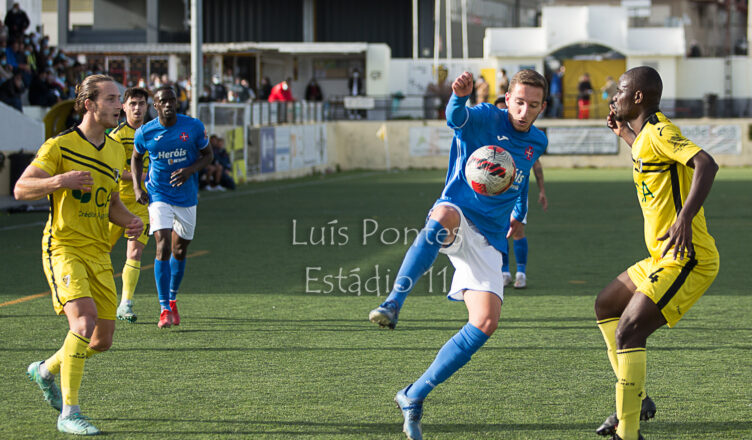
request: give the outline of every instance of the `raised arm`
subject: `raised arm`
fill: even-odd
[[[456,78],[452,84],[453,93],[447,105],[446,112],[447,122],[453,127],[461,127],[466,123],[468,116],[466,105],[467,100],[472,92],[474,85],[472,74],[468,72],[464,72],[460,76]]]

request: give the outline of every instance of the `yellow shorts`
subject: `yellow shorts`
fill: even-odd
[[[59,315],[64,313],[63,307],[67,302],[78,298],[91,297],[96,305],[98,318],[114,320],[116,316],[117,302],[117,296],[111,261],[107,253],[97,258],[66,249],[62,250],[44,251],[43,256],[43,269],[52,293],[52,300],[55,311]]]
[[[693,258],[686,258],[682,260],[673,260],[673,256],[668,257],[658,260],[650,257],[636,263],[628,269],[628,275],[636,286],[638,291],[649,297],[660,309],[669,327],[673,327],[705,292],[717,276],[719,269],[719,259],[699,261]]]
[[[149,229],[149,217],[148,208],[146,205],[142,205],[134,201],[124,201],[124,205],[134,214],[141,218],[144,224],[144,229],[141,235],[136,239],[145,246],[148,243],[149,237],[148,233]],[[111,247],[114,247],[118,240],[122,237],[129,238],[125,233],[125,228],[109,222],[109,230]]]

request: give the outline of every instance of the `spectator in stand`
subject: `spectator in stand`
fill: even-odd
[[[499,73],[498,80],[498,96],[505,95],[508,91],[510,83],[506,70],[502,68]]]
[[[476,101],[475,100],[476,105],[488,102],[490,92],[490,88],[488,83],[483,76],[479,75],[475,83]],[[498,96],[503,96],[502,94]]]
[[[212,102],[212,98],[211,87],[207,85],[205,85],[202,94],[198,97],[198,102],[203,103],[205,103]]]
[[[214,102],[227,102],[228,94],[227,90],[223,83],[219,74],[215,74],[212,78],[211,95],[211,100]]]
[[[233,84],[230,88],[230,92],[232,96],[231,102],[239,102],[244,103],[252,100],[255,96],[254,92],[249,87],[248,81],[244,78],[238,77],[234,79]]]
[[[224,139],[216,135],[210,136],[210,144],[215,155],[212,163],[206,167],[208,183],[206,189],[209,191],[224,191],[227,189],[235,190],[236,185],[232,176],[232,165],[229,153],[224,147]]]
[[[44,70],[34,77],[30,85],[28,97],[30,105],[46,107],[50,107],[57,103],[59,99],[58,95],[48,82],[49,71]]]
[[[556,72],[551,77],[549,93],[550,94],[551,104],[549,112],[550,117],[561,118],[563,108],[562,104],[563,94],[563,76],[565,72],[565,68],[564,65],[560,65]]]
[[[323,100],[323,95],[320,87],[315,77],[313,77],[310,81],[306,88],[305,93],[305,99],[308,101],[314,101],[318,102]]]
[[[583,73],[579,80],[578,85],[578,119],[589,119],[590,115],[590,101],[593,88],[591,83],[589,73]]]
[[[292,79],[288,78],[287,79],[275,85],[271,90],[268,100],[270,102],[289,102],[294,101],[289,85]]]
[[[363,86],[363,80],[360,73],[359,69],[355,68],[352,72],[350,77],[348,81],[348,91],[351,96],[362,96],[366,95],[365,89]],[[364,119],[366,116],[366,111],[361,109],[359,110],[349,110],[349,119]]]
[[[8,29],[10,37],[15,40],[22,39],[23,35],[30,24],[30,21],[27,15],[20,7],[19,3],[16,2],[6,14],[4,22]]]
[[[267,101],[271,93],[272,88],[270,79],[267,76],[261,79],[259,90],[258,99],[261,100]]]
[[[13,77],[13,67],[9,66],[6,58],[5,52],[0,52],[0,85]]]
[[[15,108],[21,112],[23,111],[21,98],[25,90],[25,88],[20,70],[16,69],[12,78],[0,85],[0,101]]]

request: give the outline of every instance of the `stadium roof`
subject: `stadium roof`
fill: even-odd
[[[260,52],[272,52],[294,54],[356,54],[365,52],[369,44],[363,42],[341,43],[310,43],[288,42],[271,43],[249,42],[234,42],[230,43],[206,43],[201,47],[204,53]],[[106,43],[108,44],[68,44],[62,48],[68,53],[108,53],[129,54],[133,53],[146,54],[163,54],[167,53],[180,54],[190,54],[190,43],[139,43],[121,44]]]

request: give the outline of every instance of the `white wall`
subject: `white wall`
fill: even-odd
[[[712,93],[722,97],[724,93],[724,68],[722,59],[714,58],[688,58],[680,60],[680,66],[677,70],[677,87],[681,92],[680,94],[682,98],[701,99],[705,94]]]
[[[427,85],[436,81],[433,71],[433,59],[391,59],[389,74],[389,94],[400,92],[404,95],[424,95]],[[464,61],[460,59],[440,59],[438,64],[448,67],[448,81],[451,81],[465,71],[470,71],[475,77],[479,74],[482,68],[496,68],[496,61],[492,59],[482,59],[477,58]]]
[[[626,66],[627,70],[640,66],[649,66],[655,68],[659,73],[663,82],[663,98],[667,98],[672,99],[684,96],[679,96],[679,90],[677,87],[677,68],[678,58],[670,56],[660,57],[662,56],[628,56],[626,59]]]

